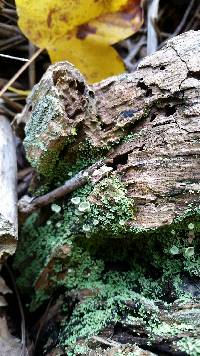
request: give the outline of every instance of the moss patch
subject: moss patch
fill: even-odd
[[[87,354],[91,351],[90,340],[93,335],[101,335],[102,330],[106,327],[129,325],[133,328],[138,323],[144,326],[150,344],[161,338],[167,339],[171,335],[177,336],[180,332],[184,333],[189,332],[195,327],[193,315],[179,316],[179,322],[170,324],[158,315],[158,303],[168,310],[175,300],[191,302],[200,296],[193,280],[200,278],[199,265],[200,260],[199,245],[200,228],[199,209],[192,213],[188,210],[187,214],[169,227],[154,231],[135,233],[129,228],[129,221],[134,215],[134,206],[126,194],[126,186],[114,175],[101,181],[94,187],[89,183],[72,194],[66,202],[56,203],[49,212],[47,219],[41,226],[37,214],[30,217],[23,227],[15,259],[15,267],[18,271],[19,275],[17,283],[20,288],[28,297],[32,311],[37,308],[56,291],[61,288],[65,291],[67,298],[73,300],[73,308],[66,303],[63,308],[64,321],[60,327],[58,345],[65,349],[68,355],[77,355],[81,348],[80,354]],[[38,280],[51,261],[54,256],[51,269],[48,273],[48,284],[39,288]],[[71,252],[61,258],[57,252],[61,246],[68,246]],[[132,313],[126,301],[131,301],[136,307]],[[182,349],[187,347],[187,343],[183,341]],[[103,190],[105,193],[102,198],[99,192]]]

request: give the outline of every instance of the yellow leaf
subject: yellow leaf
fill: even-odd
[[[128,0],[16,0],[17,11],[19,18],[19,26],[27,37],[34,43],[40,47],[47,48],[49,43],[54,41],[57,38],[65,35],[69,31],[76,27],[89,21],[103,14],[110,12],[114,12],[122,6],[126,4]]]
[[[19,17],[19,25],[23,32],[33,43],[42,48],[46,48],[50,55],[52,61],[59,61],[66,60],[70,61],[74,64],[83,72],[90,82],[95,82],[114,74],[118,74],[124,71],[124,66],[117,53],[109,45],[117,42],[129,36],[139,29],[142,23],[142,13],[140,5],[142,0],[41,0],[16,0],[17,9]]]
[[[130,2],[132,3],[129,6],[124,8],[124,10],[115,13],[107,14],[101,16],[96,19],[89,21],[91,28],[96,29],[95,36],[98,41],[110,44],[114,44],[130,36],[139,30],[141,26],[143,17],[143,12],[140,6],[140,0]]]
[[[88,36],[84,41],[80,40],[74,36],[68,40],[67,47],[65,47],[65,40],[62,38],[55,42],[55,48],[49,49],[50,58],[52,62],[60,61],[60,58],[64,58],[75,65],[88,80],[91,83],[97,82],[107,77],[122,73],[124,72],[124,65],[119,56],[117,52],[111,47],[104,43],[97,44]]]

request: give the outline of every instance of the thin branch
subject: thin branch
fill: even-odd
[[[0,97],[6,92],[9,87],[10,86],[14,83],[19,76],[26,70],[29,66],[38,56],[43,50],[44,49],[38,49],[33,55],[30,60],[23,65],[16,73],[8,82],[2,89],[0,92]]]
[[[2,95],[2,98],[6,104],[8,104],[10,107],[18,112],[21,112],[23,108],[23,106],[22,105],[18,103],[13,100],[12,100],[6,95]]]
[[[28,59],[26,59],[21,57],[17,57],[9,55],[3,54],[0,53],[0,57],[3,57],[11,59],[20,61],[27,62],[30,60]]]
[[[32,62],[30,66],[29,67],[29,74],[28,72],[29,78],[29,86],[31,90],[35,84],[36,80],[36,73],[35,62]],[[30,59],[35,52],[36,48],[29,40],[29,58],[30,56]]]
[[[107,339],[102,337],[96,336],[92,336],[91,339],[93,339],[93,340],[105,345],[112,347],[118,347],[118,348],[122,346],[121,344],[117,342],[110,339]]]
[[[156,26],[156,22],[158,18],[159,0],[151,0],[148,10],[148,19],[147,28],[148,26],[147,33],[147,55],[149,55],[153,53],[157,50],[158,44],[157,31]]]
[[[16,27],[18,26],[7,24],[0,22],[0,29],[4,29],[4,30],[8,31],[8,32],[13,34],[14,33],[20,34],[20,30]]]
[[[25,38],[24,38],[20,36],[15,36],[17,37],[13,37],[12,41],[2,41],[0,45],[0,51],[3,52],[1,51],[6,51],[11,48],[13,49],[13,48],[22,43],[25,42]],[[20,49],[20,46],[19,47]]]
[[[100,168],[106,163],[102,161],[98,161],[98,162],[94,164],[85,170],[81,171],[72,178],[65,182],[65,184],[44,195],[31,199],[28,201],[24,199],[23,198],[19,201],[18,206],[19,213],[26,215],[28,215],[40,208],[48,205],[52,203],[56,200],[70,193],[84,185],[88,182],[88,178],[92,176],[94,172]],[[105,176],[106,172],[101,174],[101,177]]]
[[[189,4],[182,19],[180,23],[172,35],[173,36],[175,36],[179,34],[182,30],[187,20],[189,14],[194,4],[195,0],[191,0],[190,2],[189,0]]]

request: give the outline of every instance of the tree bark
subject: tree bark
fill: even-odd
[[[0,188],[0,254],[0,260],[3,256],[13,254],[15,250],[16,246],[18,233],[17,214],[17,205],[16,182],[16,174],[17,170],[16,157],[15,144],[12,131],[9,123],[7,119],[2,115],[0,117]]]

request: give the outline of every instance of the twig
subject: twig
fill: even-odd
[[[16,28],[18,27],[14,25],[10,25],[0,22],[0,29],[4,29],[4,30],[8,31],[8,32],[13,34],[13,32],[19,34],[20,34],[20,32],[18,28]]]
[[[3,48],[7,49],[7,46],[11,44],[13,47],[17,41],[20,40],[21,40],[21,41],[25,39],[19,34],[15,34],[15,36],[10,36],[6,39],[0,40],[0,51],[2,48],[5,49]]]
[[[7,1],[5,0],[0,0],[3,2],[1,3],[5,3],[3,4],[13,9],[15,9],[15,6]]]
[[[112,347],[118,347],[118,348],[122,346],[121,344],[117,342],[110,339],[106,339],[98,336],[92,336],[91,339],[93,339],[93,340],[105,345]]]
[[[157,50],[158,44],[157,32],[156,27],[156,22],[158,18],[159,0],[151,0],[148,10],[148,14],[147,27],[148,27],[147,34],[147,55],[149,55],[153,53]]]
[[[30,60],[23,65],[16,73],[8,82],[2,89],[0,92],[0,97],[6,92],[10,85],[11,86],[15,81],[29,66],[38,56],[43,50],[44,49],[38,49],[33,55]]]
[[[3,8],[1,11],[3,15],[6,14],[17,17],[17,14],[15,9],[13,9]]]
[[[2,43],[0,45],[0,52],[5,51],[16,46],[25,41],[25,37],[24,39],[23,37],[19,35],[14,37],[11,39],[6,40],[8,41],[2,41]]]
[[[99,169],[101,167],[105,164],[103,161],[98,161],[98,162],[94,164],[85,170],[80,172],[77,174],[72,178],[65,182],[65,184],[44,195],[34,198],[29,201],[24,201],[26,200],[22,198],[19,202],[18,205],[19,214],[20,213],[27,215],[42,207],[46,206],[58,199],[72,192],[82,186],[86,184],[90,175],[91,177],[95,170]],[[104,174],[102,174],[103,178]]]
[[[14,112],[5,106],[3,106],[0,102],[1,112],[2,114],[7,116],[11,116],[13,119],[13,121],[16,115],[16,112]]]
[[[146,44],[146,40],[145,36],[141,36],[138,42],[137,43],[133,43],[129,40],[127,40],[127,47],[129,51],[129,53],[125,59],[124,58],[124,62],[128,70],[131,71],[134,69],[135,65],[135,64],[132,63],[134,59],[142,47],[143,46]],[[129,41],[131,42],[128,42]]]
[[[33,61],[29,67],[29,86],[31,90],[35,84],[36,80],[35,61],[34,63]],[[35,52],[36,47],[30,42],[29,43],[29,57],[31,58],[32,56]]]
[[[187,20],[189,14],[194,4],[195,0],[190,0],[189,3],[189,4],[182,19],[180,23],[172,35],[172,37],[173,37],[179,34],[182,30]]]
[[[195,0],[191,0],[189,3],[187,10],[186,10],[184,15],[180,23],[176,29],[172,34],[169,34],[164,32],[160,32],[160,35],[166,39],[158,46],[158,50],[159,49],[165,44],[167,40],[179,34],[182,30],[187,20],[189,14],[194,4]],[[186,31],[191,29],[195,29],[192,25],[191,21],[187,24],[186,29]],[[192,20],[192,22],[194,18],[196,16],[194,15]],[[199,23],[198,21],[198,25],[199,27]]]
[[[21,104],[17,103],[13,100],[12,100],[6,95],[2,95],[2,99],[3,99],[5,103],[7,103],[10,107],[18,112],[21,112],[23,108],[23,106]]]
[[[28,59],[24,59],[26,58],[12,56],[4,54],[1,54],[0,52],[0,57],[3,57],[15,60],[24,61],[22,62],[27,62],[30,60]]]

